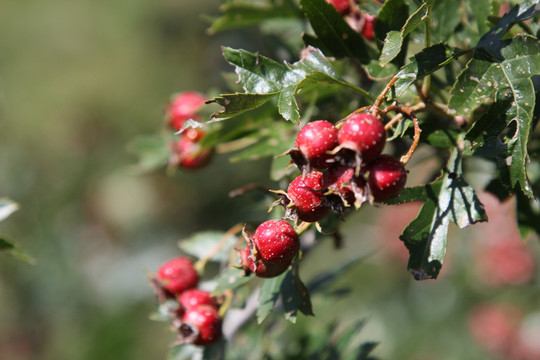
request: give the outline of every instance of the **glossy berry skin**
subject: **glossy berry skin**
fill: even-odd
[[[350,11],[350,0],[327,0],[327,2],[331,4],[340,14],[345,15],[349,13]]]
[[[300,244],[298,235],[290,223],[284,220],[268,220],[258,226],[251,239],[256,249],[256,258],[261,260],[266,263],[286,264],[289,265],[292,260],[298,253],[300,249]]]
[[[298,148],[308,161],[311,167],[317,169],[325,169],[330,165],[329,161],[333,156],[327,153],[332,150],[338,145],[337,140],[338,131],[332,123],[324,120],[317,120],[307,124],[301,129],[296,138],[295,147]]]
[[[222,334],[222,320],[216,308],[208,305],[200,305],[186,311],[182,318],[182,324],[179,331],[186,341],[196,345],[205,346],[211,345],[219,340]]]
[[[315,222],[327,215],[330,209],[324,202],[324,195],[322,191],[321,180],[323,173],[316,171],[312,171],[304,176],[301,175],[294,179],[289,185],[287,191],[287,195],[294,205],[297,214],[299,219],[308,222]]]
[[[241,265],[247,275],[254,273],[257,277],[264,278],[270,278],[278,276],[284,272],[290,266],[290,262],[275,263],[265,262],[261,260],[254,260],[252,254],[251,256],[249,248],[247,248],[239,251],[241,261]]]
[[[216,308],[218,307],[216,300],[209,292],[201,289],[190,289],[181,293],[178,298],[179,303],[184,310],[188,310],[200,305],[205,305],[212,306]]]
[[[181,93],[174,98],[167,110],[167,117],[169,122],[169,126],[175,131],[179,131],[187,120],[197,118],[196,112],[204,105],[207,100],[203,94],[191,91],[187,91]]]
[[[200,141],[205,134],[201,129],[190,128],[181,134],[173,149],[173,156],[171,161],[182,168],[190,170],[204,167],[210,162],[213,152],[211,149],[202,147]]]
[[[353,114],[347,118],[343,125],[339,130],[338,135],[338,141],[341,146],[354,150],[360,155],[363,163],[369,162],[375,159],[383,150],[386,140],[386,134],[383,123],[374,116],[366,113]]]
[[[361,33],[365,38],[371,41],[375,40],[374,39],[375,24],[376,18],[375,16],[365,13],[364,16],[364,24]]]
[[[156,279],[163,288],[173,294],[179,294],[189,289],[196,287],[199,281],[199,277],[193,266],[193,265],[189,259],[184,257],[178,257],[165,262],[158,270],[156,277]]]
[[[368,181],[370,189],[375,201],[386,201],[398,195],[405,186],[407,175],[406,171],[402,163],[394,157],[390,155],[381,155],[371,163],[368,166],[369,176]]]

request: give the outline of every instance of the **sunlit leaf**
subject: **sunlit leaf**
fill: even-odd
[[[482,204],[478,199],[474,190],[464,181],[462,173],[461,156],[458,151],[454,150],[449,160],[448,164],[441,177],[434,182],[425,186],[425,193],[427,197],[418,215],[404,230],[400,238],[404,242],[410,253],[408,269],[417,280],[436,278],[443,264],[446,253],[447,237],[449,223],[452,221],[462,228],[477,222],[487,221],[487,217]]]

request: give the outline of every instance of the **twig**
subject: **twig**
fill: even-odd
[[[403,108],[399,110],[401,111],[407,115],[408,117],[412,119],[414,126],[414,131],[413,142],[407,153],[401,157],[400,162],[405,165],[410,159],[416,148],[419,142],[420,138],[421,131],[418,120],[414,114],[410,109],[406,108]]]
[[[371,106],[371,111],[374,116],[377,116],[379,109],[380,106],[384,100],[386,96],[386,95],[390,90],[398,79],[397,77],[393,77],[385,87],[381,93],[377,98],[372,107]]]
[[[205,267],[208,261],[220,251],[226,244],[230,237],[238,233],[242,230],[243,224],[239,223],[230,228],[223,236],[217,244],[202,258],[196,262],[194,266],[196,270],[199,274],[203,273]]]

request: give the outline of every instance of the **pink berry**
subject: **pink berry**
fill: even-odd
[[[318,169],[325,169],[330,165],[329,160],[333,157],[328,152],[332,150],[338,145],[337,140],[338,131],[332,123],[324,120],[319,120],[308,123],[304,126],[297,135],[295,145],[305,157],[313,168]]]
[[[343,124],[338,133],[338,141],[341,146],[356,151],[361,157],[363,163],[369,162],[375,159],[383,150],[386,140],[386,135],[383,123],[374,116],[366,113],[350,115]]]
[[[200,305],[186,311],[182,318],[182,324],[180,327],[179,331],[183,341],[197,345],[204,346],[210,345],[218,341],[222,334],[222,320],[216,308],[208,305]]]
[[[345,15],[349,13],[350,11],[350,0],[327,0],[327,2],[331,4],[340,14]]]
[[[178,257],[165,262],[158,270],[156,277],[156,279],[163,288],[173,294],[179,294],[187,290],[197,286],[199,279],[198,275],[194,268],[192,263],[188,258],[182,257]]]
[[[407,179],[407,173],[402,163],[394,157],[390,155],[381,155],[371,163],[368,165],[369,177],[368,181],[371,193],[374,197],[374,200],[379,202],[386,201],[398,195],[404,187]]]
[[[364,24],[362,28],[361,33],[365,38],[371,41],[374,40],[374,34],[376,18],[375,16],[365,13],[364,16]]]
[[[196,112],[204,105],[207,100],[203,94],[191,91],[187,91],[181,93],[174,98],[167,110],[167,117],[171,128],[176,131],[179,131],[187,120],[197,118]]]
[[[325,203],[321,183],[322,173],[317,171],[312,171],[304,176],[301,175],[294,179],[289,185],[287,191],[287,195],[294,205],[297,214],[299,219],[308,222],[315,222],[327,215],[330,209]]]
[[[181,293],[178,297],[179,304],[180,304],[182,309],[188,310],[200,305],[207,305],[212,306],[217,308],[218,306],[216,299],[207,291],[200,289],[190,289]]]
[[[202,130],[191,128],[184,132],[173,146],[173,151],[171,157],[171,163],[188,170],[197,169],[201,168],[207,165],[210,161],[213,153],[212,149],[202,147],[200,141],[205,134]]]
[[[298,236],[290,223],[284,220],[269,220],[259,225],[252,237],[252,241],[256,249],[256,258],[261,260],[266,263],[289,264],[298,253],[300,249],[300,244]]]

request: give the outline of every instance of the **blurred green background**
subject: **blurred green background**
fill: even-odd
[[[137,136],[157,133],[163,124],[163,112],[171,94],[189,89],[208,93],[225,86],[220,72],[233,70],[221,57],[220,45],[262,50],[257,32],[241,31],[208,36],[201,14],[217,14],[220,0],[180,1],[72,1],[4,0],[0,5],[0,196],[10,198],[21,204],[21,210],[0,225],[0,233],[15,241],[37,260],[34,266],[3,254],[0,258],[0,360],[164,359],[173,337],[164,323],[150,321],[147,316],[156,309],[146,277],[165,260],[179,253],[176,241],[199,230],[226,230],[238,222],[265,219],[265,210],[253,211],[253,195],[230,200],[226,193],[249,182],[268,182],[268,162],[230,164],[218,155],[211,166],[199,172],[167,176],[164,170],[141,175],[132,168],[137,159],[128,151],[128,143]],[[418,208],[366,209],[348,219],[344,231],[348,246],[336,252],[329,243],[323,244],[302,265],[302,272],[308,280],[363,253],[368,259],[336,282],[330,291],[337,295],[314,297],[316,318],[301,318],[296,328],[281,319],[280,326],[288,337],[275,339],[295,350],[290,333],[325,332],[324,324],[368,320],[360,338],[364,341],[382,341],[374,354],[389,359],[484,359],[491,356],[470,338],[467,317],[471,307],[484,300],[516,303],[533,316],[538,310],[538,270],[525,282],[502,287],[484,284],[472,270],[475,260],[470,244],[490,233],[483,224],[474,230],[452,231],[450,255],[440,281],[416,283],[405,270],[406,258],[396,237]],[[528,244],[538,259],[537,238]],[[532,330],[540,331],[538,320]],[[231,358],[243,358],[239,351]],[[518,231],[512,227],[513,241]],[[423,181],[412,176],[410,182]],[[511,220],[511,212],[502,217]]]

